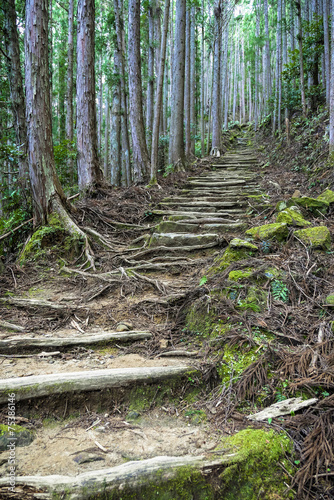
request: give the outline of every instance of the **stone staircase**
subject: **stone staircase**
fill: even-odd
[[[170,395],[204,385],[199,359],[177,349],[161,353],[166,355],[147,361],[144,356],[131,357],[123,356],[125,367],[119,367],[119,360],[122,354],[122,342],[141,342],[145,352],[145,343],[152,340],[152,332],[130,328],[123,332],[102,330],[95,327],[78,326],[78,316],[103,313],[106,307],[113,308],[113,296],[103,301],[98,297],[88,303],[79,305],[76,298],[60,303],[51,302],[43,291],[40,300],[21,303],[13,298],[6,302],[8,307],[31,307],[34,314],[67,314],[79,329],[74,335],[68,331],[26,333],[6,331],[0,335],[0,351],[15,363],[0,364],[0,404],[6,409],[9,395],[13,393],[19,422],[29,421],[40,409],[47,408],[57,416],[59,423],[56,427],[55,438],[61,433],[62,419],[73,412],[99,408],[103,414],[117,413],[117,405],[139,396],[151,398],[150,409],[161,390]],[[181,296],[187,291],[193,267],[201,265],[201,260],[212,248],[221,246],[224,238],[228,233],[237,234],[246,227],[247,194],[257,194],[256,170],[257,158],[241,138],[235,149],[213,162],[210,168],[200,175],[188,178],[187,186],[172,197],[166,198],[151,213],[158,220],[151,232],[129,247],[125,263],[121,270],[121,276],[139,278],[154,288],[152,295],[143,297],[136,292],[133,300],[163,303]],[[16,448],[18,464],[16,476],[16,493],[8,491],[8,469],[3,461],[0,467],[0,497],[26,500],[55,498],[80,499],[111,498],[115,499],[144,498],[147,485],[156,492],[156,498],[165,498],[163,491],[187,467],[185,487],[192,491],[191,480],[201,472],[203,491],[211,492],[210,476],[230,461],[233,454],[225,453],[218,456],[204,447],[195,448],[185,444],[179,449],[152,447],[148,453],[143,443],[143,454],[136,459],[124,464],[120,456],[113,463],[109,456],[113,450],[100,444],[109,434],[96,434],[92,424],[95,445],[104,455],[104,463],[113,465],[101,468],[100,461],[90,461],[87,469],[72,469],[70,452],[65,452],[66,457],[58,467],[52,465],[56,458],[48,456],[49,433],[37,430],[37,439],[27,448]],[[103,356],[97,351],[89,350],[89,359],[82,357],[75,363],[66,360],[66,351],[84,347],[113,347],[113,356]],[[52,473],[41,474],[29,452],[30,447],[45,455],[44,461]],[[161,416],[161,432],[172,432],[180,423],[176,403],[165,427]],[[66,444],[72,453],[79,453],[88,446],[79,445],[74,434]],[[107,288],[118,270],[99,275]],[[187,269],[179,279],[169,272],[177,266]],[[143,434],[145,416],[131,429]],[[65,358],[59,359],[56,354],[65,353]],[[190,425],[191,432],[197,432],[195,425]],[[86,279],[97,278],[86,273]],[[206,434],[201,427],[198,433]],[[107,423],[104,432],[108,433]]]

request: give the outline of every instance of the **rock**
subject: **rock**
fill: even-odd
[[[294,205],[302,206],[303,207],[316,214],[322,213],[326,213],[328,209],[329,205],[330,204],[326,201],[304,196],[305,197],[298,198],[294,198],[288,201],[287,206],[290,207]]]
[[[218,234],[202,234],[176,233],[153,233],[150,242],[149,247],[159,246],[178,247],[187,246],[191,246],[206,245],[213,246],[214,244],[218,244]]]
[[[267,224],[262,226],[258,226],[250,229],[246,231],[246,234],[251,236],[255,239],[265,240],[270,239],[275,239],[279,241],[283,241],[287,238],[289,231],[286,223],[275,223],[273,224]]]
[[[279,201],[276,205],[276,211],[280,212],[281,211],[286,209],[287,208],[287,204],[286,201]]]
[[[258,247],[249,241],[238,238],[235,238],[231,240],[229,244],[231,248],[247,248],[258,251]]]
[[[329,203],[329,204],[334,203],[334,192],[328,189],[321,194],[317,197],[317,200],[323,201]]]
[[[163,349],[167,348],[169,344],[169,340],[167,339],[160,339],[160,348]]]
[[[326,305],[333,307],[334,307],[334,293],[329,295],[328,295],[325,300]]]
[[[158,233],[194,233],[197,231],[198,227],[197,225],[178,222],[172,221],[163,221],[155,228],[155,232]]]
[[[126,420],[135,420],[139,418],[141,414],[139,412],[132,410],[133,411],[129,411],[126,417]]]
[[[232,281],[237,281],[239,280],[248,278],[254,272],[254,268],[245,268],[247,269],[239,270],[235,270],[230,272],[228,276],[228,279]]]
[[[0,452],[8,450],[8,445],[15,444],[15,447],[21,447],[30,445],[35,438],[34,434],[30,430],[25,428],[18,425],[13,425],[9,431],[7,425],[0,425]]]
[[[326,226],[320,226],[311,228],[299,230],[294,232],[294,235],[299,239],[306,245],[312,248],[321,248],[325,250],[329,250],[331,246],[331,238],[329,230]]]
[[[132,322],[127,320],[121,320],[123,321],[119,322],[116,328],[116,331],[132,331],[134,328],[134,326]]]
[[[83,453],[80,453],[73,458],[74,461],[80,465],[87,463],[99,461],[104,461],[105,459],[103,456],[91,453],[85,452],[81,452]]]
[[[206,275],[211,276],[217,273],[224,271],[231,263],[243,260],[253,256],[255,249],[246,247],[234,248],[229,245],[222,256],[216,258],[212,267],[208,271]]]
[[[292,208],[287,208],[279,213],[276,218],[276,221],[280,223],[285,223],[289,225],[293,225],[303,227],[310,225],[311,225],[311,223],[303,218],[299,211],[292,209],[296,207],[290,207]]]
[[[292,198],[300,198],[301,196],[301,192],[299,190],[295,190],[292,196]]]

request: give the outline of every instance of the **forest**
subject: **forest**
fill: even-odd
[[[1,0],[0,13],[0,498],[7,500],[62,499],[263,500],[334,500],[334,491],[334,147],[334,0],[48,0]]]

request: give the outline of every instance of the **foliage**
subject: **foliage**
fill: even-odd
[[[276,300],[280,300],[286,303],[288,302],[289,298],[289,290],[285,283],[282,282],[278,280],[274,280],[271,284],[271,288],[273,297]]]

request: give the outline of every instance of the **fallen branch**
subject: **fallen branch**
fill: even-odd
[[[92,334],[88,335],[86,334],[78,336],[68,337],[43,337],[39,338],[35,337],[18,337],[11,339],[7,339],[0,341],[0,349],[2,352],[10,350],[11,351],[22,349],[47,348],[78,346],[90,345],[118,341],[124,341],[124,342],[150,339],[153,335],[149,332],[141,331],[137,331],[118,332],[108,332]]]
[[[6,238],[10,236],[15,232],[21,228],[22,227],[33,221],[33,218],[32,218],[27,221],[26,221],[20,225],[13,229],[7,233],[4,234],[0,236],[0,241],[1,241]]]
[[[74,310],[83,308],[84,307],[74,304],[69,304],[63,305],[54,303],[49,301],[45,301],[37,299],[29,299],[13,297],[0,297],[0,304],[9,305],[26,308],[45,308],[54,310],[67,312],[70,310]]]
[[[284,415],[289,415],[294,412],[298,411],[314,404],[318,401],[318,398],[314,398],[303,401],[301,397],[297,398],[291,398],[274,404],[258,413],[246,417],[251,420],[259,421],[266,420],[269,418],[273,418]]]
[[[15,331],[22,332],[23,332],[27,329],[21,326],[10,323],[6,321],[0,321],[0,327]]]
[[[0,403],[7,403],[8,399],[8,391],[15,393],[16,401],[19,401],[59,394],[87,391],[99,391],[103,389],[116,387],[117,388],[155,382],[177,377],[186,376],[193,367],[185,366],[170,366],[168,367],[158,367],[111,369],[84,371],[61,373],[4,379],[0,380]]]
[[[185,357],[197,357],[198,355],[198,351],[188,351],[177,350],[173,351],[163,352],[157,355],[157,357],[178,357],[176,356]]]
[[[198,480],[198,472],[202,472],[204,479],[216,469],[233,461],[237,453],[226,453],[218,459],[209,461],[205,455],[195,456],[160,456],[138,461],[132,461],[110,468],[85,472],[75,476],[52,475],[48,476],[15,476],[15,487],[34,488],[45,493],[36,493],[35,498],[41,498],[49,500],[63,496],[65,490],[67,500],[86,500],[99,497],[119,498],[124,495],[124,490],[133,492],[138,499],[141,494],[140,488],[148,484],[160,488],[169,481],[175,480],[181,470],[186,470],[190,483],[193,474]],[[8,495],[8,476],[0,479],[1,494],[3,490],[2,486],[7,487],[3,494]],[[3,499],[11,497],[5,495]]]

